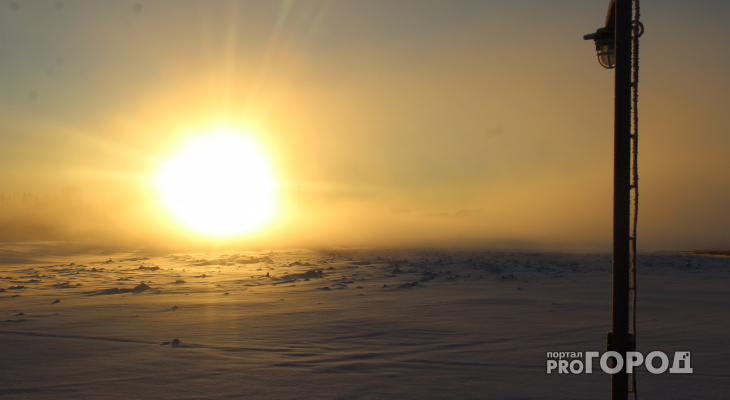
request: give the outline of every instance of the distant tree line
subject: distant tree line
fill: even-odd
[[[15,195],[0,193],[0,241],[61,240],[78,240],[113,235],[119,224],[124,208],[119,206],[125,202],[123,198],[104,198],[92,195],[88,195],[75,188],[64,188],[60,193],[49,195],[41,195],[30,193]]]

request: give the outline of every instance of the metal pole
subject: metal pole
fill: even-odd
[[[626,352],[630,350],[629,321],[630,232],[631,166],[631,132],[632,30],[632,0],[615,0],[615,41],[616,57],[615,80],[615,100],[614,143],[615,147],[614,164],[614,215],[613,238],[613,281],[612,286],[613,296],[613,313],[611,343],[612,350],[618,352],[626,361]],[[628,377],[625,367],[612,376],[612,400],[626,400],[628,393]]]

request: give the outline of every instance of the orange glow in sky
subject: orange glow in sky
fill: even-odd
[[[0,53],[4,58],[0,81],[0,240],[43,240],[173,241],[185,232],[193,237],[243,237],[250,245],[508,245],[610,249],[611,236],[613,139],[613,74],[597,65],[593,46],[581,38],[604,23],[607,1],[447,1],[425,0],[373,1],[172,1],[102,2],[65,0],[59,8],[52,2],[6,2],[0,6]],[[640,118],[640,247],[651,249],[730,248],[730,159],[726,154],[729,146],[730,56],[709,38],[730,37],[730,4],[721,1],[655,2],[641,2],[646,33],[641,40]],[[231,127],[224,136],[216,136],[220,126]]]

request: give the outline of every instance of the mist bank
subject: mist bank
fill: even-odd
[[[116,194],[94,194],[77,189],[67,188],[53,195],[0,195],[0,240],[6,242],[37,241],[68,241],[94,247],[140,249],[163,251],[217,250],[228,248],[271,249],[290,248],[384,248],[407,247],[502,249],[524,249],[611,252],[610,210],[592,219],[582,218],[580,210],[574,210],[575,218],[568,218],[571,213],[560,213],[556,210],[538,213],[494,207],[448,210],[419,207],[393,207],[393,203],[376,199],[311,197],[306,201],[290,202],[272,222],[254,232],[236,236],[222,237],[206,236],[192,231],[173,220],[151,195],[139,192],[120,192]],[[720,242],[698,237],[692,240],[669,240],[646,233],[642,239],[640,230],[640,251],[701,249],[726,250]]]

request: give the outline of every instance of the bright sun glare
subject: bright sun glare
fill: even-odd
[[[161,195],[162,201],[170,212],[183,223],[197,232],[217,236],[226,236],[250,232],[263,225],[272,218],[275,212],[275,182],[272,176],[268,160],[260,148],[246,136],[228,131],[220,131],[202,135],[191,140],[169,159],[163,162],[156,178],[156,183]]]

